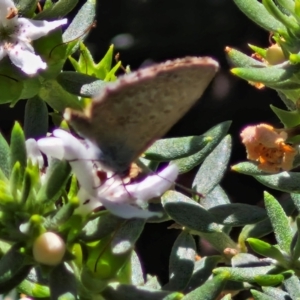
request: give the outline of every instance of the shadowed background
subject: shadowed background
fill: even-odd
[[[203,97],[179,123],[174,126],[168,136],[181,136],[201,134],[217,123],[227,120],[233,121],[230,131],[233,138],[233,150],[230,165],[245,160],[246,156],[244,148],[240,143],[239,132],[246,125],[262,122],[268,122],[280,128],[280,124],[268,107],[270,103],[279,107],[283,107],[276,93],[270,90],[257,90],[245,82],[235,77],[229,73],[229,65],[224,52],[225,45],[236,48],[250,54],[247,43],[265,47],[269,45],[268,34],[250,21],[238,10],[232,0],[100,0],[97,9],[97,27],[91,31],[86,43],[94,55],[96,62],[101,59],[111,43],[115,44],[116,52],[119,52],[123,65],[130,65],[132,71],[143,65],[189,55],[204,56],[210,56],[214,58],[220,63],[221,69]],[[172,245],[179,231],[166,229],[169,224],[148,224],[137,245],[137,252],[142,260],[145,271],[153,275],[158,275],[161,282],[165,283],[168,278],[168,260]],[[262,186],[248,176],[236,174],[229,170],[222,182],[222,186],[228,194],[231,201],[256,204],[262,200]],[[1,105],[0,116],[1,131],[8,134],[15,119],[23,120],[24,100],[13,109]],[[193,176],[186,175],[181,180],[184,184],[189,185]],[[208,250],[201,244],[199,250],[202,255]]]

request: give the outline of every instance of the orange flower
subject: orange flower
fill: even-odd
[[[284,170],[285,171],[291,170],[293,167],[293,163],[295,156],[297,152],[293,147],[285,143],[285,141],[287,138],[287,133],[283,130],[279,130],[275,129],[271,126],[266,124],[258,124],[260,125],[246,127],[241,133],[242,141],[246,147],[247,153],[247,158],[250,160],[257,161],[260,169],[267,172],[274,173]]]

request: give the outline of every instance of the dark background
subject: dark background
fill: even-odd
[[[283,107],[276,93],[270,90],[257,90],[246,82],[231,75],[229,71],[230,67],[224,52],[225,45],[236,48],[248,54],[251,53],[247,43],[265,47],[269,45],[268,39],[269,33],[262,30],[243,15],[231,0],[100,0],[97,7],[97,27],[90,32],[87,43],[94,55],[96,62],[101,59],[113,41],[124,65],[129,65],[133,71],[144,64],[190,55],[203,56],[210,56],[218,60],[222,68],[202,98],[180,122],[174,126],[168,136],[199,135],[218,123],[227,120],[233,121],[230,133],[233,138],[233,150],[230,165],[245,160],[246,156],[244,148],[240,141],[239,133],[244,126],[261,122],[268,122],[280,128],[280,124],[268,107],[271,103],[279,107]],[[171,247],[179,231],[166,229],[169,224],[148,224],[137,245],[137,251],[142,261],[146,272],[152,275],[158,275],[161,282],[165,283],[168,278],[168,261]],[[229,170],[221,184],[232,201],[256,204],[262,200],[262,187],[254,180],[248,176],[236,174]],[[17,118],[22,121],[24,101],[12,109],[1,106],[0,117],[1,132],[9,133],[13,122]],[[199,248],[200,255],[205,250],[202,244]],[[181,179],[187,182],[191,177]]]

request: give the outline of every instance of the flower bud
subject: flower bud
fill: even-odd
[[[266,58],[267,62],[271,65],[276,65],[284,62],[286,59],[283,52],[281,48],[278,44],[274,44],[266,50]]]
[[[36,239],[33,244],[33,255],[34,259],[38,262],[46,265],[53,266],[57,265],[61,262],[66,250],[66,245],[62,238],[56,234],[52,232],[45,232]]]

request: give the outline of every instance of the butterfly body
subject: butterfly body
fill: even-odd
[[[115,82],[108,83],[101,93],[95,96],[93,100],[84,112],[74,111],[68,108],[65,113],[65,117],[78,132],[98,147],[98,159],[105,167],[119,174],[126,172],[133,161],[157,139],[163,136],[191,107],[201,96],[218,69],[218,64],[211,58],[186,57],[186,58],[170,61],[145,68],[121,77]]]

